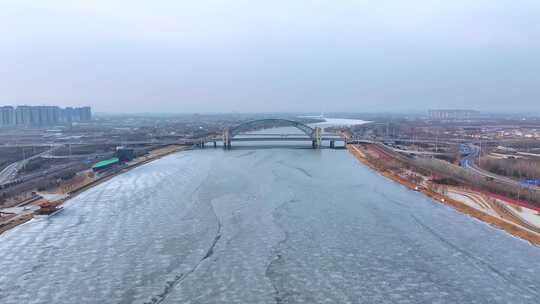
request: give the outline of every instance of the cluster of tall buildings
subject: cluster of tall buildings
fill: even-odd
[[[428,110],[430,119],[435,120],[442,120],[446,121],[451,120],[467,120],[471,119],[476,118],[480,115],[480,112],[473,110],[451,109],[444,109],[440,110]]]
[[[91,107],[71,107],[61,108],[57,106],[19,106],[15,107],[11,106],[0,106],[0,127],[15,127],[19,126],[26,127],[52,126],[62,124],[68,124],[74,122],[86,122],[91,121],[92,118]]]

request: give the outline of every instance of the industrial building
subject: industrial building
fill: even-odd
[[[98,171],[102,171],[106,169],[110,168],[118,164],[119,164],[120,160],[117,158],[113,158],[105,160],[99,162],[92,166],[92,170],[96,172]]]
[[[131,161],[134,157],[135,159],[135,152],[133,148],[128,148],[123,146],[119,146],[116,148],[116,152],[115,154],[118,159],[123,162],[127,161]]]

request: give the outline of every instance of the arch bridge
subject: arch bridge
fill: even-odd
[[[317,127],[313,128],[303,123],[291,120],[285,119],[260,119],[258,120],[254,120],[242,123],[234,127],[230,128],[225,128],[223,132],[223,145],[225,149],[230,149],[232,139],[239,134],[244,132],[256,130],[260,128],[269,128],[268,125],[271,124],[282,126],[291,126],[296,128],[303,132],[308,138],[306,139],[312,141],[312,148],[319,148],[321,144],[321,128]],[[298,141],[298,138],[294,139]]]

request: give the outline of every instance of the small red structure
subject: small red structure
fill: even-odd
[[[60,211],[63,209],[59,202],[54,202],[46,201],[38,204],[40,208],[40,209],[36,211],[37,214],[42,215],[51,215]]]

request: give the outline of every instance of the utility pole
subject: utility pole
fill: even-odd
[[[22,165],[23,163],[23,168],[24,170],[26,163],[25,165],[26,161],[26,157],[25,154],[24,147],[22,147],[22,151],[23,161]]]
[[[480,137],[480,147],[478,153],[478,164],[481,168],[481,161],[482,145],[482,140]]]
[[[436,137],[435,150],[436,154],[438,151],[438,139],[439,131],[437,128],[436,133]]]
[[[416,131],[416,127],[413,126],[412,132],[413,134],[412,133],[413,145],[412,143],[413,147],[415,147],[416,142],[415,144]]]

